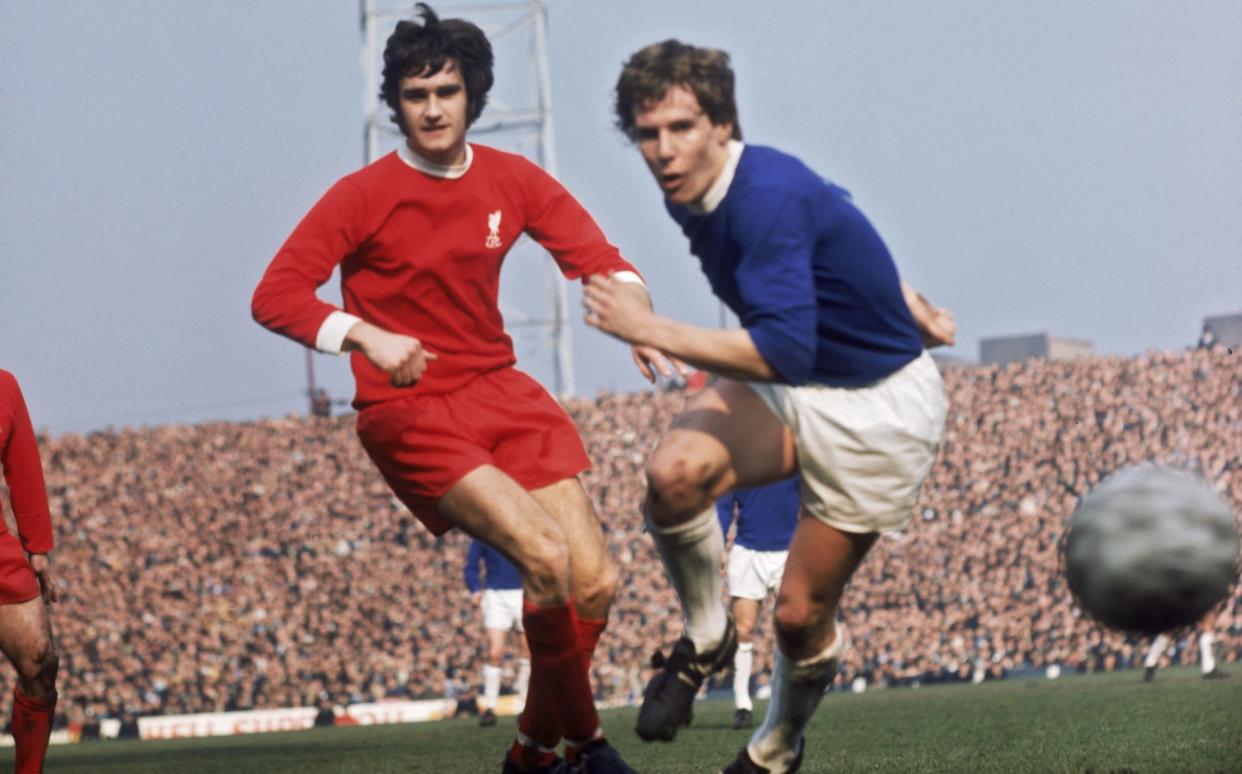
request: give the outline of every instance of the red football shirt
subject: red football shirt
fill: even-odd
[[[511,246],[525,232],[547,249],[568,278],[635,270],[607,240],[594,220],[561,184],[523,156],[471,144],[467,164],[455,169],[432,165],[403,148],[338,181],[305,216],[275,256],[253,295],[252,312],[260,324],[309,346],[331,351],[340,347],[340,337],[322,336],[336,307],[317,298],[314,292],[340,263],[345,312],[384,329],[418,338],[436,356],[415,388],[397,388],[359,351],[350,354],[357,385],[355,408],[409,395],[411,389],[429,393],[451,392],[482,372],[513,365],[516,359],[510,337],[504,331],[498,300],[501,263]]]
[[[9,372],[0,369],[0,464],[3,468],[17,527],[18,537],[24,549],[31,553],[47,553],[53,549],[54,543],[44,477],[35,432],[16,378]],[[0,534],[7,534],[5,522],[0,513]]]

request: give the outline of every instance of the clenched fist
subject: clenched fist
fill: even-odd
[[[420,379],[427,367],[428,362],[437,359],[436,355],[426,350],[418,339],[406,335],[389,332],[365,322],[359,322],[352,327],[345,337],[348,348],[359,349],[377,367],[389,375],[390,384],[395,387],[412,386]]]

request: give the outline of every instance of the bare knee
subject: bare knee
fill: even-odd
[[[517,563],[523,577],[524,589],[534,603],[539,605],[563,603],[568,597],[570,570],[570,559],[568,545],[563,533],[557,525],[549,520],[549,524],[529,537],[521,548]]]
[[[777,602],[774,618],[774,626],[777,640],[783,653],[792,658],[808,658],[820,652],[827,646],[832,624],[832,611],[808,598],[781,597]]]
[[[31,693],[47,693],[55,690],[56,679],[59,667],[59,658],[49,644],[32,656],[19,658],[15,664],[23,688],[33,689],[24,692]]]
[[[579,609],[592,617],[600,618],[605,617],[614,598],[619,581],[619,573],[615,564],[606,556],[600,567],[594,569],[582,578],[575,579],[575,603]]]
[[[707,461],[694,459],[690,454],[675,450],[665,451],[657,450],[647,466],[648,491],[646,507],[647,516],[655,526],[670,527],[682,523],[710,505],[713,498],[712,490],[717,478]]]

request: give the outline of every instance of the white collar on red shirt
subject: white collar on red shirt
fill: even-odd
[[[470,144],[466,144],[466,152],[465,159],[460,165],[443,165],[432,162],[420,156],[410,149],[407,143],[402,143],[397,150],[398,156],[409,166],[419,171],[432,176],[448,179],[456,179],[462,177],[470,167],[473,159],[473,150]]]
[[[716,209],[725,196],[735,174],[744,146],[740,140],[730,140],[727,147],[727,157],[718,177],[699,200],[688,205],[689,209],[696,214],[701,215],[709,214]]]

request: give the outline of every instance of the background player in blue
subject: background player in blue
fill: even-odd
[[[753,707],[749,687],[754,661],[753,631],[763,600],[779,588],[785,565],[790,541],[796,528],[800,509],[797,476],[792,476],[775,484],[728,493],[717,500],[717,509],[723,536],[727,535],[736,517],[737,528],[733,544],[728,555],[726,573],[731,610],[737,631],[738,649],[734,659],[733,688],[736,708],[733,729],[749,728],[753,723]]]
[[[497,550],[478,540],[472,540],[465,565],[464,576],[466,585],[476,605],[480,608],[486,643],[485,663],[482,670],[484,707],[479,720],[481,726],[493,726],[497,724],[496,709],[500,693],[503,661],[507,642],[511,633],[516,633],[517,669],[513,687],[518,696],[518,706],[524,704],[530,673],[530,662],[522,622],[522,582],[517,568]]]
[[[697,394],[648,458],[644,517],[682,605],[687,632],[647,687],[635,730],[644,740],[670,739],[690,718],[694,695],[708,674],[727,667],[736,651],[736,631],[723,605],[719,563],[724,544],[713,502],[722,493],[800,475],[802,512],[790,549],[774,615],[777,644],[772,697],[764,722],[725,772],[792,772],[800,767],[804,752],[803,730],[837,671],[848,638],[834,617],[846,584],[880,533],[907,525],[921,485],[934,459],[947,411],[940,374],[923,345],[952,332],[952,320],[904,290],[887,247],[844,190],[825,181],[796,158],[771,148],[743,144],[727,53],[668,41],[639,50],[625,65],[616,88],[617,126],[636,144],[716,294],[739,318],[741,329],[711,329],[680,323],[635,303],[610,277],[591,277],[584,295],[588,323],[629,343],[653,347],[690,365],[727,377]]]

